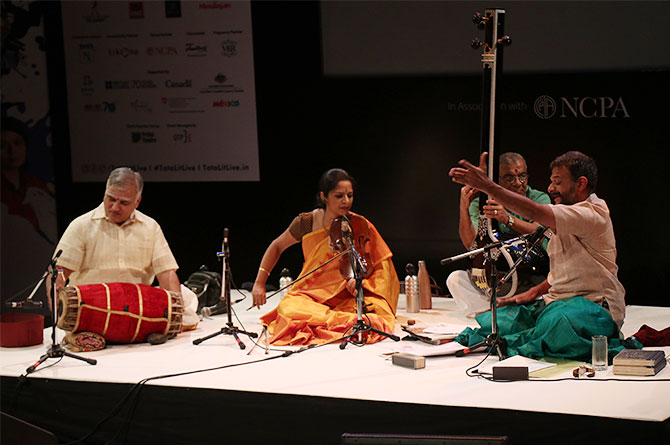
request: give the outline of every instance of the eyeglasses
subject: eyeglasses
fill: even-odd
[[[514,176],[516,175],[506,175],[502,177],[503,181],[508,184],[512,184],[518,179],[519,182],[523,184],[527,183],[528,179],[528,174],[526,173],[521,173],[521,174]]]

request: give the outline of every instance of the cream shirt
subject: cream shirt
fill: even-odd
[[[593,193],[585,201],[570,205],[551,205],[556,221],[556,232],[549,242],[547,249],[550,259],[550,270],[548,281],[550,285],[549,294],[544,297],[546,303],[560,299],[582,296],[601,305],[604,299],[615,322],[621,327],[625,314],[625,290],[617,277],[618,267],[616,263],[616,244],[609,209],[605,201],[599,198]]]
[[[152,284],[156,275],[167,270],[179,268],[159,225],[155,220],[137,210],[132,213],[128,220],[120,226],[108,220],[101,203],[97,208],[73,220],[64,233],[55,251],[62,249],[62,253],[58,261],[58,265],[74,271],[70,276],[70,284],[75,285],[116,282],[140,283],[148,285]]]

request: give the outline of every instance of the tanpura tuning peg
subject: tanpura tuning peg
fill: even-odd
[[[473,39],[471,43],[471,47],[474,49],[477,49],[481,47],[482,46],[482,42],[478,39],[477,38]]]
[[[487,18],[483,17],[479,12],[476,12],[473,16],[472,20],[475,25],[476,25],[478,29],[484,29],[485,27],[486,22]]]
[[[507,34],[497,41],[497,45],[510,46],[512,42],[510,37]]]

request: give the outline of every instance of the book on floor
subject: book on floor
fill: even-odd
[[[613,365],[636,366],[655,366],[660,362],[665,360],[665,353],[661,350],[650,350],[628,349],[624,349],[613,358]]]

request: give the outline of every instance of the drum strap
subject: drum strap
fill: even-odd
[[[110,290],[107,284],[105,283],[101,283],[104,287],[106,292],[107,304],[107,314],[105,322],[105,325],[102,334],[104,338],[107,334],[109,323],[111,316],[111,295]]]
[[[141,324],[144,317],[143,316],[143,298],[142,294],[141,289],[137,284],[136,286],[138,299],[139,309],[139,318],[136,325],[136,329],[134,334],[130,342],[132,343],[136,340],[137,336],[139,333]]]

